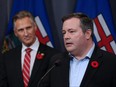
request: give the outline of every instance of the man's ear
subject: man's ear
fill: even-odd
[[[85,33],[86,39],[90,39],[92,34],[92,33],[91,29],[88,29]]]
[[[34,23],[35,32],[37,29],[37,25],[38,24]]]
[[[16,29],[12,30],[14,31],[14,35],[17,37]]]

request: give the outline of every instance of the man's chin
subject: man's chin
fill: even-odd
[[[32,43],[26,43],[23,45],[26,45],[28,47],[32,45]]]
[[[69,47],[66,48],[68,52],[72,52],[73,50],[73,48]]]

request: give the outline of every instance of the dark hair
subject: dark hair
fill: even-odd
[[[34,24],[35,22],[34,18],[30,12],[26,11],[21,11],[17,13],[13,18],[13,23],[14,23],[19,19],[26,18],[24,17],[29,17],[32,21]]]
[[[93,24],[92,19],[91,19],[86,15],[82,13],[73,13],[68,15],[67,15],[62,18],[62,22],[66,21],[67,20],[72,18],[76,18],[80,19],[80,25],[82,29],[82,30],[84,33],[89,29],[91,29],[92,31],[92,37],[93,39]]]

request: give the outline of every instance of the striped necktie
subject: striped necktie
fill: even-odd
[[[31,57],[30,53],[32,49],[30,48],[28,48],[24,51],[26,51],[25,57],[24,57],[23,70],[23,75],[24,87],[28,87],[29,80],[30,78],[30,63]]]

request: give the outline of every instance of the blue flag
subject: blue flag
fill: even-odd
[[[102,49],[116,54],[116,31],[114,27],[113,20],[111,12],[109,0],[78,0],[76,4],[77,4],[76,7],[75,12],[81,12],[87,15],[91,18],[93,19],[94,29],[95,40],[97,40],[94,42],[97,42],[98,46]]]
[[[16,40],[12,38],[14,38],[14,35],[11,35],[12,31],[13,33],[13,28],[12,17],[18,12],[24,10],[31,12],[32,14],[35,18],[35,20],[37,24],[38,28],[36,34],[38,38],[38,39],[41,43],[46,44],[52,47],[53,47],[53,42],[54,44],[53,40],[50,26],[48,19],[47,11],[46,11],[45,7],[44,0],[14,0],[13,5],[11,11],[10,18],[7,31],[6,32],[7,37],[6,35],[7,40],[6,42],[8,43],[8,47],[10,48],[14,48],[16,44]],[[17,43],[19,43],[18,41]]]

